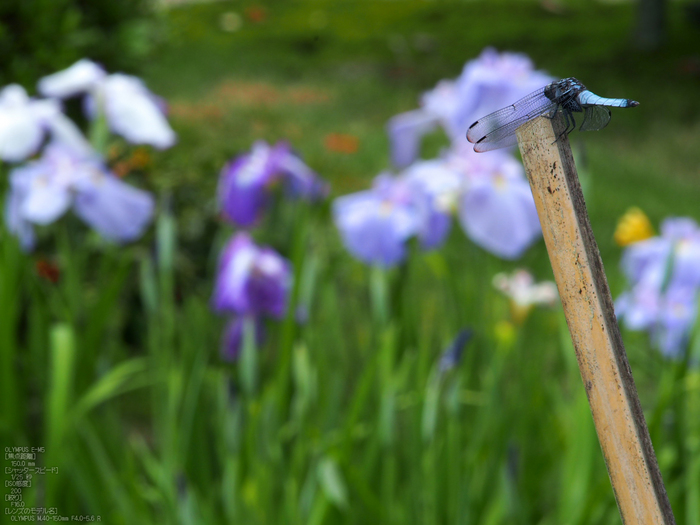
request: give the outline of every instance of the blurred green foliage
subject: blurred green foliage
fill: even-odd
[[[157,221],[147,238],[126,248],[105,246],[72,217],[62,219],[54,242],[28,256],[10,238],[0,244],[0,395],[9,410],[0,413],[2,444],[49,447],[46,465],[60,465],[60,476],[47,477],[23,494],[28,504],[56,505],[61,513],[100,514],[103,522],[209,524],[325,523],[610,525],[619,518],[561,309],[535,310],[522,325],[512,321],[507,300],[490,286],[493,274],[520,266],[552,279],[544,244],[538,243],[516,263],[500,260],[472,244],[456,226],[444,249],[426,254],[413,247],[407,265],[385,272],[373,271],[348,256],[330,219],[329,205],[312,207],[279,200],[255,230],[256,241],[271,245],[294,263],[295,299],[304,296],[309,322],[298,326],[292,309],[284,321],[268,324],[268,340],[251,367],[225,363],[219,357],[219,337],[226,320],[214,317],[208,305],[218,253],[231,231],[218,221],[215,194],[218,171],[231,156],[247,151],[255,140],[289,140],[307,164],[331,182],[333,197],[366,188],[373,176],[390,166],[385,124],[392,115],[417,107],[420,94],[444,78],[452,78],[487,45],[530,54],[536,66],[558,77],[576,76],[602,96],[627,96],[642,102],[634,111],[616,112],[610,127],[600,133],[574,135],[579,171],[586,179],[588,208],[614,295],[622,289],[618,247],[611,242],[616,220],[631,204],[644,208],[655,225],[666,215],[698,216],[700,148],[697,36],[678,5],[671,6],[669,46],[656,53],[638,54],[629,45],[634,6],[583,2],[555,4],[527,2],[365,1],[254,2],[247,1],[177,7],[164,14],[171,41],[143,69],[149,88],[167,99],[180,144],[168,151],[153,153],[147,167],[131,175],[161,194]],[[625,343],[662,472],[679,523],[700,525],[700,374],[695,366],[662,358],[643,333],[625,332]],[[464,325],[476,332],[459,366],[443,374],[438,373],[440,353]],[[46,2],[40,13],[49,43],[67,4]],[[334,132],[358,138],[356,153],[333,152],[325,139]],[[45,280],[34,268],[45,257],[61,270],[57,283]],[[424,144],[423,157],[437,156],[446,138],[435,132]],[[80,57],[61,41],[64,63],[40,66],[43,75]],[[67,18],[66,38],[81,21]],[[693,355],[700,355],[700,333],[695,334]]]
[[[418,107],[421,94],[443,80],[457,77],[467,61],[477,57],[486,46],[529,54],[536,67],[560,78],[574,75],[600,96],[627,96],[641,102],[639,109],[615,112],[611,125],[602,132],[571,134],[582,175],[590,174],[586,199],[604,260],[616,259],[620,252],[611,240],[616,221],[629,206],[641,206],[656,225],[664,216],[696,214],[700,183],[696,168],[700,161],[700,97],[696,97],[700,80],[700,35],[679,4],[669,6],[669,41],[661,51],[645,53],[635,51],[631,44],[635,9],[634,3],[566,2],[559,4],[530,2],[398,1],[317,1],[261,2],[245,0],[188,5],[170,10],[165,14],[171,44],[160,49],[144,74],[150,88],[170,101],[172,121],[183,146],[157,155],[158,170],[150,176],[155,188],[172,190],[184,239],[205,246],[216,224],[214,196],[218,172],[229,158],[249,149],[254,140],[289,140],[309,165],[331,181],[333,196],[363,189],[378,172],[391,168],[385,124],[392,115]],[[347,133],[360,138],[360,148],[355,155],[338,154],[325,148],[325,137],[331,133]],[[424,143],[423,158],[435,156],[447,143],[441,132],[434,133]],[[611,265],[613,286],[618,282],[615,265]],[[187,254],[202,252],[192,244]],[[525,265],[538,257],[526,255]]]
[[[151,51],[159,36],[157,17],[153,13],[152,0],[3,0],[0,4],[0,86],[13,82],[29,88],[41,77],[66,67],[81,58],[90,58],[101,63],[111,70],[135,71]]]

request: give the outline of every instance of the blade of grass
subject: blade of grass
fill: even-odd
[[[61,323],[53,326],[50,334],[51,348],[51,373],[45,403],[47,408],[45,433],[46,439],[46,466],[62,466],[62,460],[65,456],[64,439],[68,431],[67,427],[70,421],[69,415],[72,395],[72,387],[76,362],[76,351],[74,334],[70,325]],[[46,498],[47,506],[53,506],[60,481],[60,476],[46,476]]]
[[[8,438],[8,442],[17,442],[17,431],[20,427],[19,420],[21,416],[20,390],[20,376],[16,370],[17,341],[15,336],[19,319],[19,310],[21,298],[22,266],[24,260],[17,242],[5,229],[3,223],[0,227],[0,308],[2,315],[0,327],[0,433]]]
[[[145,358],[133,358],[119,364],[95,382],[91,388],[80,397],[71,409],[71,420],[77,423],[96,407],[105,402],[124,393],[152,384],[153,379],[145,376],[147,369],[147,362]]]

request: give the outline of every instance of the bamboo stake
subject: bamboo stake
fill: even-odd
[[[675,521],[657,463],[620,334],[601,258],[592,232],[567,136],[555,140],[564,130],[563,118],[551,119],[540,117],[518,128],[517,136],[525,168],[536,204],[545,241],[584,383],[598,436],[622,520],[625,525],[674,525]]]

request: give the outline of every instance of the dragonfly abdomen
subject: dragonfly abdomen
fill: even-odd
[[[588,106],[596,105],[597,106],[618,107],[622,108],[631,107],[635,107],[639,105],[637,101],[626,99],[615,98],[615,99],[601,97],[587,90],[585,90],[578,94],[578,100],[581,105]]]

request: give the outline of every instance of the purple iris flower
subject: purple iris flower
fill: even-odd
[[[170,148],[175,142],[176,137],[165,116],[163,100],[151,93],[139,78],[123,74],[108,74],[97,64],[84,58],[66,69],[43,78],[39,81],[38,88],[43,95],[58,98],[65,98],[86,93],[85,108],[90,117],[103,112],[111,130],[133,144],[149,144],[160,149]]]
[[[447,158],[448,165],[464,175],[464,188],[458,205],[460,222],[467,235],[478,245],[497,256],[506,259],[518,259],[541,235],[541,228],[533,197],[522,167],[509,153],[499,150],[486,155],[475,154],[470,148],[462,148],[458,151],[454,150]]]
[[[219,312],[230,312],[240,315],[267,316],[281,318],[285,315],[292,276],[289,262],[270,248],[256,246],[247,232],[239,232],[231,240],[224,249],[220,262],[212,302],[213,308]]]
[[[212,308],[218,312],[231,313],[235,315],[224,333],[222,348],[222,353],[225,359],[234,360],[238,355],[242,346],[244,324],[246,320],[255,323],[255,338],[256,346],[261,345],[264,335],[262,320],[264,316],[280,319],[285,315],[292,281],[291,264],[270,248],[257,246],[246,232],[239,232],[227,244],[221,257],[212,299]]]
[[[500,54],[492,48],[486,48],[477,59],[471,61],[466,64],[458,79],[440,81],[434,89],[424,94],[421,100],[421,109],[400,114],[392,118],[387,126],[392,145],[392,159],[395,165],[401,167],[408,165],[418,156],[420,140],[423,135],[432,130],[439,122],[453,142],[464,140],[464,135],[470,124],[480,117],[510,104],[553,80],[550,76],[535,70],[530,59],[525,55],[505,52]]]
[[[33,225],[45,225],[54,222],[70,208],[82,219],[105,238],[117,242],[128,242],[141,236],[152,217],[154,205],[152,196],[147,192],[128,185],[107,170],[96,156],[85,156],[59,144],[50,144],[45,149],[42,157],[38,160],[14,169],[10,175],[10,191],[8,195],[5,213],[9,229],[18,236],[25,250],[32,248],[34,243]]]
[[[232,319],[227,326],[224,333],[221,352],[224,360],[231,362],[236,360],[240,354],[243,345],[244,333],[244,329],[246,318],[238,316]],[[248,319],[255,324],[255,343],[257,349],[263,344],[264,338],[264,328],[262,318],[250,317]]]
[[[460,331],[441,356],[439,363],[439,369],[442,374],[457,366],[461,359],[466,344],[470,341],[473,336],[473,330],[465,328]]]
[[[378,175],[372,189],[337,198],[333,204],[334,219],[348,251],[364,263],[391,266],[400,263],[406,256],[406,241],[415,235],[419,238],[424,249],[433,249],[442,243],[449,230],[449,215],[444,211],[437,208],[433,196],[424,191],[416,181],[405,177],[393,177],[387,173]]]
[[[648,330],[655,343],[666,356],[678,356],[686,346],[697,312],[697,301],[700,290],[700,227],[690,218],[668,218],[662,224],[661,235],[630,245],[623,254],[622,267],[630,284],[630,289],[624,292],[616,301],[616,312],[630,330]]]
[[[242,227],[250,227],[258,221],[269,200],[270,188],[279,181],[284,181],[292,195],[312,200],[326,197],[328,190],[327,185],[294,153],[286,142],[280,142],[271,147],[263,141],[257,141],[249,152],[238,157],[225,166],[220,175],[218,194],[220,205],[225,218]]]
[[[277,166],[277,159],[282,153],[279,147],[271,147],[262,140],[254,144],[250,152],[238,157],[224,167],[221,173],[218,192],[221,208],[225,217],[235,224],[244,227],[252,226],[259,218],[268,201],[268,186],[277,179],[279,172]]]
[[[322,179],[302,161],[300,157],[294,153],[287,143],[278,143],[277,147],[281,149],[282,153],[277,158],[277,167],[286,181],[286,186],[291,197],[300,198],[312,201],[320,200],[326,198],[329,192],[329,187],[326,181]]]

